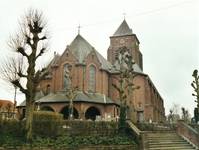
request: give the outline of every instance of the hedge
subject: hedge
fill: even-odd
[[[37,136],[46,137],[55,137],[62,133],[60,131],[61,122],[63,117],[61,114],[53,112],[47,111],[38,111],[33,113],[33,135]]]

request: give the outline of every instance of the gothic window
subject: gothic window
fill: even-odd
[[[70,76],[69,76],[71,68],[71,65],[67,63],[67,64],[64,65],[63,70],[63,87],[65,90],[69,88],[71,83],[70,84],[71,80],[70,82]]]
[[[95,92],[96,88],[96,70],[95,66],[91,65],[89,68],[89,84],[88,88],[89,86],[88,91],[91,92]]]

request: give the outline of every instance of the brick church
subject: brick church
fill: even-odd
[[[127,112],[128,118],[135,122],[147,122],[151,121],[156,122],[164,122],[165,118],[165,112],[163,100],[149,76],[143,72],[143,63],[142,54],[138,47],[140,43],[136,35],[132,32],[125,19],[112,36],[110,36],[110,45],[107,51],[107,55],[108,59],[106,59],[87,41],[79,34],[75,38],[65,50],[62,55],[54,53],[54,57],[48,66],[48,75],[46,75],[44,80],[42,80],[39,86],[36,98],[36,105],[39,110],[44,110],[62,113],[66,120],[69,116],[69,100],[66,95],[66,90],[70,82],[75,87],[79,87],[76,96],[73,101],[73,115],[75,119],[88,120],[86,119],[96,120],[94,119],[103,120],[117,120],[119,115],[119,109],[120,105],[119,100],[119,95],[116,89],[112,85],[116,82],[115,77],[117,77],[117,73],[115,69],[117,62],[116,56],[117,57],[121,47],[126,47],[134,62],[134,71],[138,74],[134,79],[134,84],[139,86],[140,88],[128,96],[127,101],[128,108]],[[25,116],[25,101],[18,106],[19,113],[23,119]],[[72,78],[69,82],[64,73],[69,70]]]

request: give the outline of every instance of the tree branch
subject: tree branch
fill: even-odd
[[[20,84],[19,80],[16,79],[16,80],[11,81],[11,82],[14,86],[18,87],[21,92],[25,94],[29,93],[28,92],[27,89],[23,88],[24,87]]]
[[[46,48],[42,48],[39,53],[36,57],[36,60],[39,56],[43,56],[41,55],[45,52]]]
[[[18,52],[23,55],[23,56],[28,57],[27,53],[26,53],[24,48],[22,47],[18,47],[17,49],[17,53]]]
[[[120,94],[121,90],[116,84],[112,84],[112,85]]]

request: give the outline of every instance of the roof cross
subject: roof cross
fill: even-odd
[[[80,34],[80,29],[81,27],[79,23],[78,28],[78,34]]]
[[[126,13],[124,11],[123,15],[124,21],[126,17]]]

